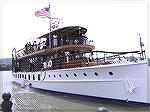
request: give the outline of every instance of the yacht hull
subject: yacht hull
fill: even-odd
[[[74,94],[90,96],[97,97],[128,101],[145,103],[149,103],[150,105],[149,95],[148,97],[149,92],[148,88],[148,75],[147,71],[148,71],[147,63],[143,62],[144,63],[137,63],[119,64],[103,65],[97,66],[85,67],[66,69],[52,70],[48,70],[36,72],[23,72],[13,73],[14,79],[14,81],[22,85],[22,86],[29,85],[34,88],[61,92]],[[26,79],[25,77],[26,74]]]

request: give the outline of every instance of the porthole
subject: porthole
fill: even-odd
[[[60,75],[59,73],[59,77],[63,77]]]
[[[50,78],[50,75],[49,76]]]
[[[98,76],[98,74],[99,73],[95,72],[95,76]]]
[[[109,76],[110,74],[112,77],[113,73],[114,72],[109,72]]]
[[[69,77],[67,73],[66,76],[67,77]]]
[[[57,77],[55,75],[52,76]]]
[[[84,76],[88,76],[86,75],[88,74],[84,73],[83,72]]]
[[[74,73],[74,76],[77,77],[77,74]]]

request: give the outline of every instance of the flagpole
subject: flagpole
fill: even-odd
[[[144,46],[141,44],[143,44],[141,40],[141,37],[139,33],[140,38],[140,42],[141,54],[142,59],[144,59],[142,46]]]
[[[51,31],[51,18],[50,7],[50,3],[49,5],[49,47],[51,47],[51,42],[50,44],[51,40],[51,33],[50,35]]]

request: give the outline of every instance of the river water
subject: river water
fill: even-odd
[[[98,99],[90,97],[85,97],[81,96],[64,94],[60,93],[53,92],[41,90],[39,90],[27,87],[23,88],[18,84],[15,83],[11,75],[11,71],[4,71],[0,72],[0,86],[1,90],[0,95],[5,92],[10,92],[12,96],[11,99],[13,103],[13,107],[12,108],[13,112],[59,112],[96,112],[96,109],[99,107],[104,107],[108,109],[109,111],[110,112],[150,112],[150,106],[145,106],[129,104],[126,103],[107,100]],[[2,102],[2,98],[0,98],[0,102]]]

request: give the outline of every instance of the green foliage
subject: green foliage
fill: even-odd
[[[11,70],[12,69],[11,64],[0,64],[0,71],[4,71]]]
[[[3,59],[0,59],[0,71],[4,71],[11,70],[12,69],[12,65],[11,58],[7,58]]]

